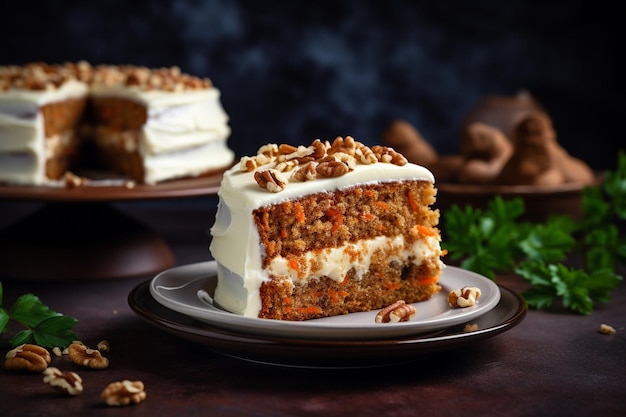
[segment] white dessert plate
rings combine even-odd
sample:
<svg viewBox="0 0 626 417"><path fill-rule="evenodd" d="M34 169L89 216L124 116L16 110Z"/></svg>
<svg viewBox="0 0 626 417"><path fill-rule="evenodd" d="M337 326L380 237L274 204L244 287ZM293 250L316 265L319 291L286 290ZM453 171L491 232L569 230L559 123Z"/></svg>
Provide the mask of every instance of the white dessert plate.
<svg viewBox="0 0 626 417"><path fill-rule="evenodd" d="M302 339L345 340L377 340L403 337L437 331L472 320L488 312L496 306L500 300L500 288L491 280L475 273L454 267L447 266L440 278L441 291L429 300L413 304L418 312L410 321L397 323L375 323L376 311L353 313L345 315L297 322L246 317L223 310L213 303L212 296L217 283L216 262L210 261L172 268L160 273L150 281L149 289L152 296L158 303L172 310L222 329L253 335ZM478 287L481 291L481 295L476 305L466 308L451 308L446 301L449 291L466 286Z"/></svg>

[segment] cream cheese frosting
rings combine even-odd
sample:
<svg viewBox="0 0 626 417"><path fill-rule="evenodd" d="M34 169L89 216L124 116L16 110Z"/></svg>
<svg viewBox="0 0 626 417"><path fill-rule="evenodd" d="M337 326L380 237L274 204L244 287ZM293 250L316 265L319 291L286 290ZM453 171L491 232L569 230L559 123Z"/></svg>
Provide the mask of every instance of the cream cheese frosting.
<svg viewBox="0 0 626 417"><path fill-rule="evenodd" d="M128 152L138 150L144 161L145 171L144 181L148 184L153 184L166 179L199 175L203 172L231 165L234 159L234 152L227 147L226 142L231 132L228 123L229 119L220 102L220 91L216 88L205 90L195 90L178 93L155 91L144 91L140 89L126 89L119 86L94 86L91 91L92 97L122 97L142 103L147 107L147 121L138 132L125 132L121 135L104 130L95 130L95 141L102 144L118 141L125 141L125 148Z"/></svg>
<svg viewBox="0 0 626 417"><path fill-rule="evenodd" d="M48 104L76 98L103 97L123 98L143 104L147 110L147 122L137 131L112 132L97 128L91 130L97 143L106 144L123 142L126 152L138 151L144 161L145 183L152 184L168 179L192 176L230 166L234 159L234 152L226 145L230 134L229 119L221 104L220 91L207 80L181 74L178 68L151 70L141 67L126 67L104 66L93 68L87 63L82 62L76 65L50 66L43 64L33 64L23 67L0 67L0 182L20 184L54 184L46 176L46 161L53 151L53 144L68 142L70 133L45 138L44 121L40 108Z"/></svg>
<svg viewBox="0 0 626 417"><path fill-rule="evenodd" d="M45 141L43 117L38 108L49 103L84 97L88 90L87 84L74 80L69 80L58 88L38 91L22 90L13 89L0 93L0 181L22 184L43 184L47 179L45 175L45 164L51 148ZM68 140L58 135L52 138L47 138L49 142Z"/></svg>
<svg viewBox="0 0 626 417"><path fill-rule="evenodd" d="M251 212L259 207L278 203L310 194L331 192L356 185L378 183L402 180L421 180L435 183L432 173L424 167L413 164L398 165L390 163L356 164L350 172L334 178L318 178L312 181L298 182L289 172L281 173L286 185L279 193L273 193L259 186L254 177L255 173L269 169L275 165L273 161L244 173L238 165L225 172L218 195L219 200L215 223L211 229L212 239L210 250L218 265L218 284L215 294L215 302L230 311L247 316L256 317L261 307L259 289L270 274L285 276L294 281L301 279L287 265L286 259L275 258L266 270L262 268L263 249L259 242L259 235ZM440 254L439 241L434 237L409 245L400 237L392 238L378 237L371 240L348 244L341 247L328 249L313 256L321 256L325 267L316 272L317 276L326 275L333 279L340 279L353 267L358 275L368 270L372 253L377 250L387 250L395 253L399 250L413 254L413 261L419 264L424 257L433 254ZM299 264L307 265L314 254L304 254L305 261ZM346 254L353 253L356 248L360 254L357 260Z"/></svg>

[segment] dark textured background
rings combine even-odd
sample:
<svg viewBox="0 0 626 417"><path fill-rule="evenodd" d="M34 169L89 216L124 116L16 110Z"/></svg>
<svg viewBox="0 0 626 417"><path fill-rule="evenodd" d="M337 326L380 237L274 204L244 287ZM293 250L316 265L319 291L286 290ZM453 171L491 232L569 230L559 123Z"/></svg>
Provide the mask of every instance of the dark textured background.
<svg viewBox="0 0 626 417"><path fill-rule="evenodd" d="M98 1L63 0L36 2L0 1L0 64L20 64L31 61L64 62L84 59L93 63L130 64L153 66L180 66L183 71L210 78L222 92L223 105L230 116L233 132L229 144L239 155L255 152L260 145L268 142L308 144L315 138L331 139L338 135L350 135L368 144L380 142L380 134L392 119L403 118L413 123L440 153L455 153L458 149L458 133L461 119L481 97L493 94L512 94L524 88L537 98L551 114L562 146L598 170L615 166L617 149L626 148L621 126L625 108L617 62L623 52L622 19L615 2L526 1L313 1L135 0Z"/></svg>

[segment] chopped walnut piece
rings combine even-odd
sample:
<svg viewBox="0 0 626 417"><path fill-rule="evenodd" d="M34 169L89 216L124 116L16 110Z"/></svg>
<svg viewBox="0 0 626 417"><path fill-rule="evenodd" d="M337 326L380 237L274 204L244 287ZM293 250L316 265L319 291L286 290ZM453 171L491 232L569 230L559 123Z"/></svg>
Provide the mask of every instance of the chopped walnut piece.
<svg viewBox="0 0 626 417"><path fill-rule="evenodd" d="M289 159L287 160L281 161L275 165L274 169L280 172L284 172L291 171L299 165L298 161L293 159Z"/></svg>
<svg viewBox="0 0 626 417"><path fill-rule="evenodd" d="M287 181L281 176L278 170L268 170L258 171L254 173L254 177L259 186L268 190L272 192L278 192L283 190Z"/></svg>
<svg viewBox="0 0 626 417"><path fill-rule="evenodd" d="M258 166L256 158L252 158L247 156L245 156L241 158L240 163L240 170L243 172L249 172L254 171L257 167Z"/></svg>
<svg viewBox="0 0 626 417"><path fill-rule="evenodd" d="M268 144L261 146L257 152L257 156L262 155L266 156L267 157L272 157L279 153L278 152L279 148L277 144Z"/></svg>
<svg viewBox="0 0 626 417"><path fill-rule="evenodd" d="M378 161L376 157L370 148L366 146L359 142L355 150L355 156L361 164L373 164Z"/></svg>
<svg viewBox="0 0 626 417"><path fill-rule="evenodd" d="M337 137L333 142L331 146L327 151L327 155L333 155L339 153L344 153L351 156L354 156L356 148L356 143L352 137L348 136L345 140L341 137Z"/></svg>
<svg viewBox="0 0 626 417"><path fill-rule="evenodd" d="M315 150L315 148L311 147L298 146L298 148L293 152L285 156L287 160L300 159L308 157L313 154L314 154Z"/></svg>
<svg viewBox="0 0 626 417"><path fill-rule="evenodd" d="M463 287L463 288L454 290L449 293L448 298L448 302L451 307L458 308L463 308L473 306L477 301L481 294L480 288L474 287Z"/></svg>
<svg viewBox="0 0 626 417"><path fill-rule="evenodd" d="M110 383L102 392L101 395L102 400L109 406L121 406L141 403L146 398L146 394L143 382L137 381L124 380Z"/></svg>
<svg viewBox="0 0 626 417"><path fill-rule="evenodd" d="M20 372L21 371L38 373L43 372L51 361L50 353L43 347L32 344L23 344L11 350L6 354L5 367L7 370Z"/></svg>
<svg viewBox="0 0 626 417"><path fill-rule="evenodd" d="M408 304L403 300L400 300L392 304L379 311L375 317L375 323L391 323L407 321L414 317L416 313L416 309L412 305Z"/></svg>
<svg viewBox="0 0 626 417"><path fill-rule="evenodd" d="M285 155L292 154L296 152L298 148L292 145L286 144L282 144L278 146L278 155Z"/></svg>
<svg viewBox="0 0 626 417"><path fill-rule="evenodd" d="M371 148L349 136L343 137L337 136L332 143L315 139L310 146L295 146L287 144L268 144L259 148L256 156L240 158L239 170L243 172L254 172L255 179L260 186L272 192L280 192L285 188L290 179L296 181L308 181L320 178L335 178L346 174L356 169L358 164L367 165L379 163L388 163L402 166L408 163L407 159L392 148L378 145ZM271 171L282 172L293 172L290 176L279 183L272 176ZM270 163L274 164L272 170L256 171L260 167Z"/></svg>
<svg viewBox="0 0 626 417"><path fill-rule="evenodd" d="M38 91L53 90L72 80L78 80L86 83L111 86L124 85L145 91L159 90L168 92L207 89L212 87L211 81L206 78L201 78L182 73L179 67L161 68L151 68L127 65L100 65L93 68L87 61L81 61L77 63L51 64L37 62L29 63L22 66L0 66L0 91L6 91L13 89Z"/></svg>
<svg viewBox="0 0 626 417"><path fill-rule="evenodd" d="M310 146L312 150L312 152L310 156L315 159L319 159L325 156L326 152L326 148L324 144L318 139L315 139Z"/></svg>
<svg viewBox="0 0 626 417"><path fill-rule="evenodd" d="M63 177L65 188L71 189L76 188L82 187L82 186L86 185L87 181L84 177L81 177L69 171L66 171L64 177Z"/></svg>
<svg viewBox="0 0 626 417"><path fill-rule="evenodd" d="M43 382L49 385L54 389L62 393L69 395L77 395L83 392L82 379L79 375L74 372L69 371L63 372L55 367L48 367L43 373L44 375Z"/></svg>
<svg viewBox="0 0 626 417"><path fill-rule="evenodd" d="M97 349L101 352L109 352L110 350L110 343L107 341L109 340L101 340L97 345Z"/></svg>
<svg viewBox="0 0 626 417"><path fill-rule="evenodd" d="M316 168L316 171L320 176L328 178L333 178L341 176L345 174L349 171L348 165L340 161L326 161L318 164Z"/></svg>
<svg viewBox="0 0 626 417"><path fill-rule="evenodd" d="M102 369L107 368L109 364L109 360L101 355L100 351L96 349L91 349L82 343L80 342L73 342L68 348L68 355L75 364L94 369Z"/></svg>
<svg viewBox="0 0 626 417"><path fill-rule="evenodd" d="M599 329L600 333L607 334L614 334L616 333L616 329L609 325L605 324L601 324Z"/></svg>
<svg viewBox="0 0 626 417"><path fill-rule="evenodd" d="M317 177L317 173L316 169L317 163L315 162L309 162L304 165L294 172L293 176L296 180L301 182L315 180Z"/></svg>
<svg viewBox="0 0 626 417"><path fill-rule="evenodd" d="M408 162L406 158L401 154L396 151L392 148L378 145L374 145L371 149L373 153L376 157L378 161L382 162L389 163L400 166L406 165Z"/></svg>

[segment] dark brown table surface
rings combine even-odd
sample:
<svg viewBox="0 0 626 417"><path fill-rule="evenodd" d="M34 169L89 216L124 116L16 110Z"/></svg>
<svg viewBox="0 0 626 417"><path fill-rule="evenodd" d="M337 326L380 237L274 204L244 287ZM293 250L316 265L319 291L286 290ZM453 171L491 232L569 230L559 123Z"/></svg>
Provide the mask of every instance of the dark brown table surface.
<svg viewBox="0 0 626 417"><path fill-rule="evenodd" d="M414 361L394 366L344 370L287 368L249 363L215 353L204 346L164 332L140 319L128 306L128 294L138 285L154 275L104 280L48 281L8 278L0 272L0 279L4 287L4 306L10 306L18 296L26 292L36 293L52 309L79 319L75 329L82 341L93 346L105 338L111 343L110 367L100 371L79 370L85 386L83 395L63 398L43 384L41 375L11 373L0 368L0 416L91 416L106 415L151 416L407 416L426 415L457 416L626 416L626 284L622 283L607 305L597 307L591 315L583 316L565 312L529 311L523 322L508 331L491 338L449 350L417 355ZM179 266L210 260L208 229L214 218L215 196L165 201L116 202L115 208L142 221L163 237L170 247ZM100 399L101 390L110 382L124 379L144 381L148 396L143 404L119 408L107 407ZM37 202L0 200L0 230L37 209ZM515 278L498 278L498 284L519 290L524 284ZM598 331L602 322L616 327L617 335L604 335ZM3 356L9 349L9 335L0 335L0 349Z"/></svg>

